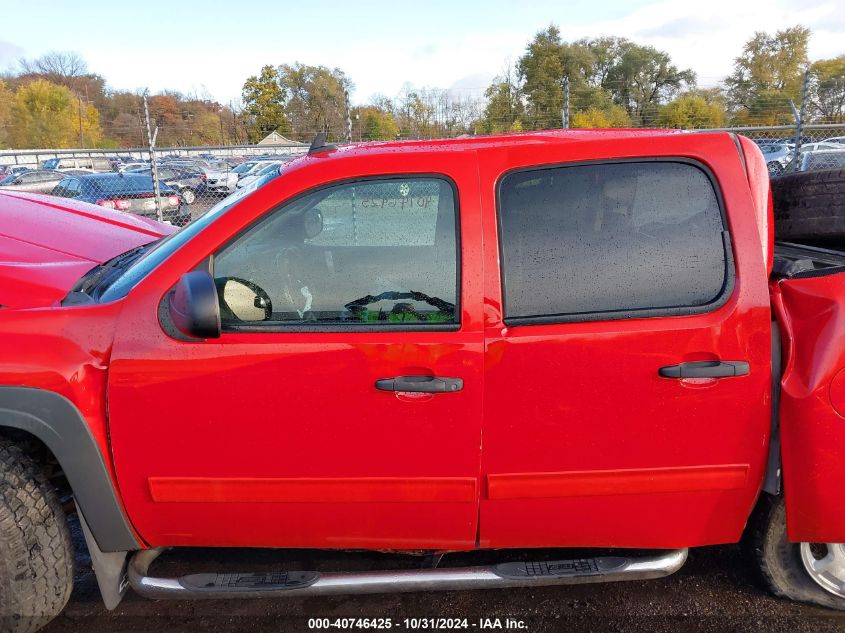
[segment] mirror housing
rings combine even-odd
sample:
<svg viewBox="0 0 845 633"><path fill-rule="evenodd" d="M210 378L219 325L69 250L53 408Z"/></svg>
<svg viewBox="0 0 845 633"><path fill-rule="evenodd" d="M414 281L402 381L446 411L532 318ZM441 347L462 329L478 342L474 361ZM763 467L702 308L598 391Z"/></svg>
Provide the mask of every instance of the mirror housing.
<svg viewBox="0 0 845 633"><path fill-rule="evenodd" d="M184 335L195 338L219 338L221 334L221 322L217 291L214 280L208 272L200 270L186 273L181 276L169 298L169 314L175 327Z"/></svg>

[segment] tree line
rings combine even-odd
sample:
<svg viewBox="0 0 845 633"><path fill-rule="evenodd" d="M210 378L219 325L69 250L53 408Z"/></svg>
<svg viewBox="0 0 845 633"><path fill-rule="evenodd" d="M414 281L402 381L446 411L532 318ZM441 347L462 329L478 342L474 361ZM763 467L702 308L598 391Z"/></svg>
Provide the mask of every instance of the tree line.
<svg viewBox="0 0 845 633"><path fill-rule="evenodd" d="M732 126L793 124L791 103L799 106L807 78L807 113L813 122L845 123L845 55L811 63L808 58L809 29L799 25L772 33L758 32L744 44L730 74L716 87L700 88L695 71L677 66L666 52L619 37L597 37L564 42L558 28L552 24L533 36L515 63L507 65L482 94L464 94L438 88L418 88L407 82L396 96L373 95L367 104L349 106L348 95L355 85L341 69L297 63L264 66L244 82L239 106L220 104L209 96L168 91L148 97L150 115L158 131L158 146L177 146L255 143L274 131L293 140L309 141L317 131L325 131L331 140L365 140L451 136L561 127L566 98L570 127L625 127L652 126L690 129ZM142 95L113 89L75 53L50 53L34 60L21 60L17 69L0 77L0 148L134 147L147 145Z"/></svg>

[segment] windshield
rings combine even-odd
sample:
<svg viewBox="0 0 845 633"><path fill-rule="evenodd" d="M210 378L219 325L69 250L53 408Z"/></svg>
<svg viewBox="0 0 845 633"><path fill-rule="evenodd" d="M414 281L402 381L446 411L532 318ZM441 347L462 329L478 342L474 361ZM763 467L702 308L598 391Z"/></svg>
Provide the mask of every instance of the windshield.
<svg viewBox="0 0 845 633"><path fill-rule="evenodd" d="M123 297L142 279L154 269L163 261L233 206L265 184L275 176L271 174L257 179L219 202L201 217L190 223L182 229L158 241L119 276L110 280L107 287L100 289L100 301L105 302L112 301Z"/></svg>

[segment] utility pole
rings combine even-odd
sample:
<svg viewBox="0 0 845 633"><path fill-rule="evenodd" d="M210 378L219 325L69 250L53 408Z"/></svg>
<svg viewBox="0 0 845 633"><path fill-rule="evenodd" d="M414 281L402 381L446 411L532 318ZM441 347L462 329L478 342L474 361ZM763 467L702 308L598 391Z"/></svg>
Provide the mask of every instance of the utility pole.
<svg viewBox="0 0 845 633"><path fill-rule="evenodd" d="M163 222L163 216L160 201L160 190L154 149L158 128L155 129L155 133L152 132L147 97L147 91L145 90L143 97L144 112L149 149L149 154L155 199L156 217L159 222Z"/></svg>
<svg viewBox="0 0 845 633"><path fill-rule="evenodd" d="M82 100L81 95L77 95L78 99L79 140L79 147L84 149L84 140L83 121Z"/></svg>
<svg viewBox="0 0 845 633"><path fill-rule="evenodd" d="M570 86L569 77L565 76L563 80L563 87L564 93L563 97L562 120L562 127L567 130L570 126Z"/></svg>

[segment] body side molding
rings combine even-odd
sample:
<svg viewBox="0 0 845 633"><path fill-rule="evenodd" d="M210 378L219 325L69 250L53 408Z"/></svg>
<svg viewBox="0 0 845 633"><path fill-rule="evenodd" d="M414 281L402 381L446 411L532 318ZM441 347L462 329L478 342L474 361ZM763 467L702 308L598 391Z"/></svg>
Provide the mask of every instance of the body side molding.
<svg viewBox="0 0 845 633"><path fill-rule="evenodd" d="M69 482L78 507L101 551L110 552L137 550L141 547L130 526L119 501L101 452L81 414L71 401L58 393L36 388L16 386L0 386L0 428L20 429L40 439L57 459Z"/></svg>

